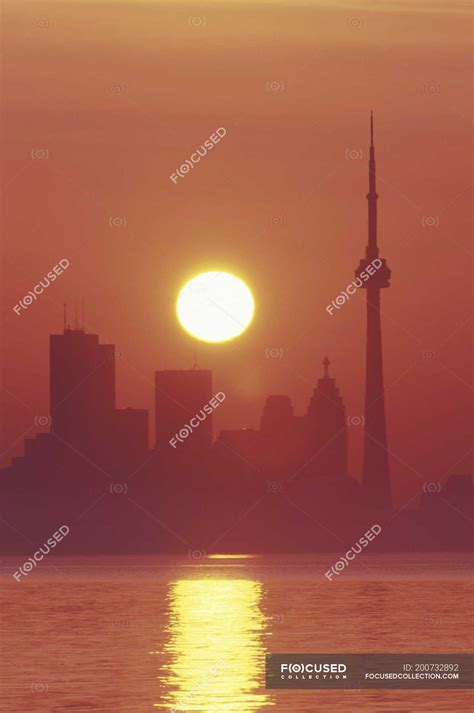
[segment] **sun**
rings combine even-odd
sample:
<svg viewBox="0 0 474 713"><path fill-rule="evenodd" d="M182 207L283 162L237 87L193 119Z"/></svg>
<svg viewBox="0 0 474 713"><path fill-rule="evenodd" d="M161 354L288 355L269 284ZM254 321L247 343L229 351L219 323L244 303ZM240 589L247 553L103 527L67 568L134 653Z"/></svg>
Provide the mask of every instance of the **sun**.
<svg viewBox="0 0 474 713"><path fill-rule="evenodd" d="M202 341L213 343L223 342L234 338L242 334L252 321L254 310L254 302L252 294L247 285L239 278L226 272L205 272L193 278L184 285L178 296L176 308L178 319L183 328L194 337Z"/></svg>

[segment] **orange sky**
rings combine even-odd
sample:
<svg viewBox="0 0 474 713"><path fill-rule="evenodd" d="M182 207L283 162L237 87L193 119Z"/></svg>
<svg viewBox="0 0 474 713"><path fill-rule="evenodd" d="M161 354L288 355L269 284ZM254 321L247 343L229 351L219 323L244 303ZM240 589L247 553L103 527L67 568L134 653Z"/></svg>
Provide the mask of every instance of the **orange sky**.
<svg viewBox="0 0 474 713"><path fill-rule="evenodd" d="M303 413L327 352L350 417L363 413L365 323L364 292L357 295L331 318L324 308L352 280L366 243L368 109L375 110L381 253L392 269L392 285L382 296L386 400L392 476L396 498L402 504L421 489L414 470L431 482L468 468L470 387L469 317L471 313L470 21L467 2L261 2L130 2L75 0L66 3L6 1L4 9L4 154L3 335L3 401L6 411L2 440L5 462L21 450L21 435L48 410L48 334L61 330L63 301L85 300L87 329L116 344L124 355L118 362L118 405L153 408L153 370L193 366L191 339L175 324L174 299L183 279L206 268L222 267L243 277L254 291L258 309L250 331L233 343L200 347L200 365L214 370L215 387L228 395L216 418L216 429L257 424L266 393L289 393L298 414ZM169 175L219 126L228 134L192 172L175 185ZM29 309L17 316L11 308L63 257L71 266ZM362 430L349 427L350 473L360 477ZM282 358L266 358L271 348ZM109 227L115 217L124 227Z"/></svg>

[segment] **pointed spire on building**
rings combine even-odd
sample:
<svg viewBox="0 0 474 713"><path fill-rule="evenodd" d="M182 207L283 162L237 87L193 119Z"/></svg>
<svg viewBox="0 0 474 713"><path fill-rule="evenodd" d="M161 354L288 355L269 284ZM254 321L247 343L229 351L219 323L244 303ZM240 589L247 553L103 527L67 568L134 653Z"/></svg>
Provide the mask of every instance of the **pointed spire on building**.
<svg viewBox="0 0 474 713"><path fill-rule="evenodd" d="M67 305L65 302L63 305L63 324L64 332L66 332L67 328Z"/></svg>
<svg viewBox="0 0 474 713"><path fill-rule="evenodd" d="M377 203L378 195L376 191L376 168L375 157L374 132L373 111L371 111L370 118L370 143L369 172L369 191L367 195L368 203L368 243L366 251L366 257L372 260L378 257L377 234Z"/></svg>
<svg viewBox="0 0 474 713"><path fill-rule="evenodd" d="M324 375L318 379L316 387L313 391L304 420L306 444L307 451L305 455L311 465L304 470L308 475L343 476L347 475L347 434L345 408L344 403L334 378L329 376L329 360L326 355L322 363L324 367Z"/></svg>
<svg viewBox="0 0 474 713"><path fill-rule="evenodd" d="M388 458L384 394L380 300L380 290L389 287L391 274L385 260L380 258L377 237L377 202L373 112L371 111L370 120L369 191L367 195L368 205L368 241L364 257L360 262L355 274L358 279L365 270L372 276L362 284L367 293L366 374L365 401L363 482L369 501L377 507L388 508L391 504L391 495ZM374 269L376 261L379 265Z"/></svg>
<svg viewBox="0 0 474 713"><path fill-rule="evenodd" d="M329 378L328 368L330 364L330 362L327 356L326 356L323 362L324 370L324 378Z"/></svg>

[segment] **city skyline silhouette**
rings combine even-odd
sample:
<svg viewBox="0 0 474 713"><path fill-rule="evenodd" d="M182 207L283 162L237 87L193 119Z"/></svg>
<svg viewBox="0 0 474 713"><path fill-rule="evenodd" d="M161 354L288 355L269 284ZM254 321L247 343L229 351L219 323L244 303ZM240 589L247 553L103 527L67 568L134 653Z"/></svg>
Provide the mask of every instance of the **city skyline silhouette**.
<svg viewBox="0 0 474 713"><path fill-rule="evenodd" d="M0 708L17 712L209 713L426 711L472 713L473 636L467 620L472 602L473 487L472 352L472 13L464 0L202 0L184 3L179 0L5 0L2 9L2 295L0 355L0 542L4 655Z"/></svg>
<svg viewBox="0 0 474 713"><path fill-rule="evenodd" d="M14 458L10 467L3 470L2 486L7 497L22 495L14 507L20 520L27 518L30 527L45 526L31 510L29 499L35 491L54 499L48 506L49 521L68 511L80 491L101 500L108 480L108 496L122 496L159 525L161 535L143 532L134 515L109 507L111 540L95 522L88 535L68 537L69 546L78 551L174 551L185 543L198 540L198 546L190 545L189 552L219 551L223 539L230 551L304 551L333 549L341 538L350 538L377 518L390 526L377 545L383 549L433 549L468 549L470 541L468 522L472 513L472 484L470 474L451 474L445 484L421 482L416 509L408 509L394 526L393 522L403 509L392 508L383 382L380 289L389 286L390 272L384 259L380 259L377 238L377 201L373 112L370 113L370 134L368 210L368 240L364 259L360 261L352 292L343 292L343 303L361 287L367 291L365 411L359 422L365 432L362 483L354 479L348 466L348 420L342 394L329 371L330 361L326 354L322 362L324 373L318 380L305 415L296 417L290 397L282 394L267 395L258 429L223 430L213 442L212 422L215 411L227 397L223 391L213 392L212 370L197 367L187 370L155 371L155 440L150 450L148 412L144 409L116 409L115 344L101 344L98 335L90 334L79 323L76 304L74 329L68 323L65 305L63 334L50 336L50 431L25 441L25 456ZM134 478L142 484L136 502L129 494L129 483ZM59 472L71 471L71 483L65 473L60 484ZM125 539L117 538L118 524ZM437 538L433 539L433 526L438 528ZM7 539L7 550L15 545ZM195 511L196 502L204 509Z"/></svg>

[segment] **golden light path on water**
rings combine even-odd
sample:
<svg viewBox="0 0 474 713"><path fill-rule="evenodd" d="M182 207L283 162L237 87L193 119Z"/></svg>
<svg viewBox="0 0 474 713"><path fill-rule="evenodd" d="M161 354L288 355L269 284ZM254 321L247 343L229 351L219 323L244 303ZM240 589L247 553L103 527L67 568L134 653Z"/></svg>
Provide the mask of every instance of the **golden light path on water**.
<svg viewBox="0 0 474 713"><path fill-rule="evenodd" d="M164 654L169 656L169 662L163 666L165 694L163 704L156 704L157 708L179 711L198 711L209 713L220 711L235 711L241 713L260 710L265 706L274 705L262 688L264 684L261 677L265 655L263 636L266 627L265 618L260 608L262 597L262 584L258 581L238 579L202 579L198 580L179 580L171 583L169 593L169 639L164 648Z"/></svg>

